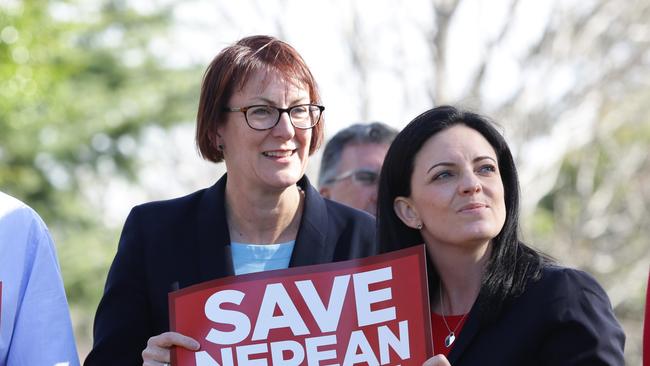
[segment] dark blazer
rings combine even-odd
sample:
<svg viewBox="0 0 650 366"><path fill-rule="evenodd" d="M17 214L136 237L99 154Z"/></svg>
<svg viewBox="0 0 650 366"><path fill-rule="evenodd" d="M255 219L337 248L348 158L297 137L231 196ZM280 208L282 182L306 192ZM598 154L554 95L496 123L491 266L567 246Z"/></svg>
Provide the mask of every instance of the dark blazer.
<svg viewBox="0 0 650 366"><path fill-rule="evenodd" d="M142 365L141 353L150 337L169 330L168 293L172 290L234 274L229 250L230 240L226 218L224 197L226 178L225 174L215 185L181 198L144 204L133 208L125 223L116 255L108 275L104 292L95 317L93 348L85 361L85 365ZM304 210L289 266L293 267L347 260L377 254L375 219L368 214L322 198L304 176L298 183L305 193Z"/></svg>
<svg viewBox="0 0 650 366"><path fill-rule="evenodd" d="M473 365L582 365L587 366L610 365L625 365L623 354L625 336L613 313L608 297L599 284L587 273L577 270L552 266L548 266L544 270L540 280L528 284L524 293L520 296L509 301L504 307L497 320L489 324L480 324L478 306L473 307L448 357L452 366Z"/></svg>

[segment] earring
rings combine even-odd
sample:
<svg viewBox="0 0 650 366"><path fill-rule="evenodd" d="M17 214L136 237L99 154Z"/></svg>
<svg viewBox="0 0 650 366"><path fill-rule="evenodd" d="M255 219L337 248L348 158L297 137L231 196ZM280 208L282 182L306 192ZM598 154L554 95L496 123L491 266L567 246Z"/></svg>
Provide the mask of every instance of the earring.
<svg viewBox="0 0 650 366"><path fill-rule="evenodd" d="M421 230L423 227L423 225L424 224L420 223L416 226L417 230Z"/></svg>
<svg viewBox="0 0 650 366"><path fill-rule="evenodd" d="M218 144L217 147L217 148L219 151L223 151L224 150L224 146L222 144Z"/></svg>

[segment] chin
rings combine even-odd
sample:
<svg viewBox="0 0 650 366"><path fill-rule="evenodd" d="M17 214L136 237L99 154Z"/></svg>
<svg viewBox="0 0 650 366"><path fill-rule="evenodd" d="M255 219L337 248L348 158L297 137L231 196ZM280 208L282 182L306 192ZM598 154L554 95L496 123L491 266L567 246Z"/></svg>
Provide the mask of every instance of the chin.
<svg viewBox="0 0 650 366"><path fill-rule="evenodd" d="M267 181L269 184L278 188L285 188L295 184L299 181L303 174L297 173L286 173L284 174L278 174Z"/></svg>
<svg viewBox="0 0 650 366"><path fill-rule="evenodd" d="M492 240L499 232L494 230L485 228L482 228L477 230L475 229L465 231L465 235L462 235L469 241L477 242L486 241Z"/></svg>

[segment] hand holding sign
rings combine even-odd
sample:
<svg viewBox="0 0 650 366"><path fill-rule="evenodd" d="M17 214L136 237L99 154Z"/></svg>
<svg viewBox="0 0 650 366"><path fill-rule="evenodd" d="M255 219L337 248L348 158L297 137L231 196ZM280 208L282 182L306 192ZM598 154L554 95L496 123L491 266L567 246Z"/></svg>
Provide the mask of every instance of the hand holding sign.
<svg viewBox="0 0 650 366"><path fill-rule="evenodd" d="M451 366L449 362L445 356L441 354L439 354L427 360L422 366Z"/></svg>
<svg viewBox="0 0 650 366"><path fill-rule="evenodd" d="M142 353L143 365L156 365L159 363L169 363L171 358L171 347L182 347L191 351L199 351L200 344L195 340L191 338L175 332L166 332L159 335L149 338L146 349Z"/></svg>

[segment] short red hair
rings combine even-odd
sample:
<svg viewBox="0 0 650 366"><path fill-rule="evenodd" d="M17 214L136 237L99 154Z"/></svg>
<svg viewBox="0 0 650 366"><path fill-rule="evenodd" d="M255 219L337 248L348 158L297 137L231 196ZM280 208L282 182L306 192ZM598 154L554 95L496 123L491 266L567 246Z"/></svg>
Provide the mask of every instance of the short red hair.
<svg viewBox="0 0 650 366"><path fill-rule="evenodd" d="M235 90L243 88L250 77L258 71L271 72L277 72L285 81L307 86L311 103L321 104L319 91L313 75L300 55L292 46L271 36L257 35L244 38L224 49L215 57L208 67L203 78L197 116L196 142L201 155L204 159L214 162L223 162L223 152L218 148L216 143L217 127L225 122L225 109ZM323 139L323 117L321 121L313 127L309 151L310 156L318 149Z"/></svg>

